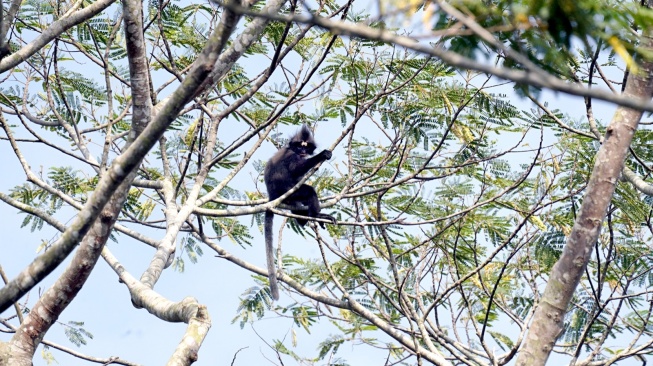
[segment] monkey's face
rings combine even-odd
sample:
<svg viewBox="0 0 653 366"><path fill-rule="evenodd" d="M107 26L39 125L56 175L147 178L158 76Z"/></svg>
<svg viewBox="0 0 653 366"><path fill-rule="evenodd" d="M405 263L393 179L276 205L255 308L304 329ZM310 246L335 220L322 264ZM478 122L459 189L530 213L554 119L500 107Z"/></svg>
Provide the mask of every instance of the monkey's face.
<svg viewBox="0 0 653 366"><path fill-rule="evenodd" d="M316 145L311 141L291 141L290 144L290 149L294 152L299 155L303 158L313 155L315 148L316 150Z"/></svg>

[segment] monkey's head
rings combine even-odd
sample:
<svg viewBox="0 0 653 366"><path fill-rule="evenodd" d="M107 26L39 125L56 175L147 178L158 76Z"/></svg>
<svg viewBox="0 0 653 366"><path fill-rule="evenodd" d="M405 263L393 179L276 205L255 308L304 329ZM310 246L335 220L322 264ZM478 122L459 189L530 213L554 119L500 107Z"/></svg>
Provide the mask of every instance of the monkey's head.
<svg viewBox="0 0 653 366"><path fill-rule="evenodd" d="M303 125L300 131L290 140L287 147L297 154L304 158L313 154L316 148L312 133L306 125Z"/></svg>

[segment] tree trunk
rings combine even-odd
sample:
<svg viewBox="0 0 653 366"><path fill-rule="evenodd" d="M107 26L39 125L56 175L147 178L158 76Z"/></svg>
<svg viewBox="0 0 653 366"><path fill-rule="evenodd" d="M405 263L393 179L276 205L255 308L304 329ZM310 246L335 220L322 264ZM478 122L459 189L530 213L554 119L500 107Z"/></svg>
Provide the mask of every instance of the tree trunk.
<svg viewBox="0 0 653 366"><path fill-rule="evenodd" d="M562 332L565 315L571 299L591 257L592 249L598 238L607 209L624 166L624 163L633 135L644 112L623 107L618 107L606 131L605 139L597 155L591 177L578 215L560 258L553 268L548 282L535 314L524 344L517 360L517 365L541 365L545 364L557 338ZM653 63L645 60L639 62L640 70L629 74L624 95L636 98L650 98L653 93ZM653 41L651 37L644 36L642 47L649 49L653 48Z"/></svg>

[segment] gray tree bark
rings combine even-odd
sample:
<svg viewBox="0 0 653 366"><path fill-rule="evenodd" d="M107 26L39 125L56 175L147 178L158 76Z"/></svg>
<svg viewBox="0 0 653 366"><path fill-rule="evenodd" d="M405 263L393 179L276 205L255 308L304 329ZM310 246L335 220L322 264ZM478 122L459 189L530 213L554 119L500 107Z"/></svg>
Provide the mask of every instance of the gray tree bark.
<svg viewBox="0 0 653 366"><path fill-rule="evenodd" d="M581 208L560 258L553 268L524 343L517 360L517 365L523 366L545 365L556 340L562 331L564 318L571 299L591 257L593 246L598 239L603 221L614 192L616 184L622 172L629 147L643 112L620 106L615 113L606 131L605 139L597 154L593 170ZM653 62L640 60L639 71L630 73L622 96L636 98L650 98L653 94ZM642 48L653 49L653 40L648 33L644 35Z"/></svg>

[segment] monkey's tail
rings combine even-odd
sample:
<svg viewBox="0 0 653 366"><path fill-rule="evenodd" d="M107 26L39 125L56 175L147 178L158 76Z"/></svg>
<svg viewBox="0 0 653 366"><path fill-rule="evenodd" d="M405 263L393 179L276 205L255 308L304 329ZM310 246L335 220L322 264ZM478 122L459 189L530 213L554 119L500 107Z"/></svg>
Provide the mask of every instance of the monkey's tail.
<svg viewBox="0 0 653 366"><path fill-rule="evenodd" d="M264 226L264 230L266 249L266 254L268 273L269 283L271 295L274 300L279 300L279 290L277 280L276 269L274 261L273 232L273 219L274 215L272 211L266 209L265 215Z"/></svg>

